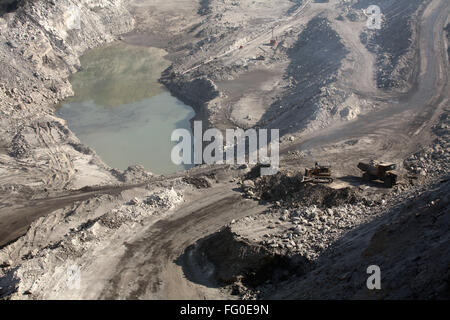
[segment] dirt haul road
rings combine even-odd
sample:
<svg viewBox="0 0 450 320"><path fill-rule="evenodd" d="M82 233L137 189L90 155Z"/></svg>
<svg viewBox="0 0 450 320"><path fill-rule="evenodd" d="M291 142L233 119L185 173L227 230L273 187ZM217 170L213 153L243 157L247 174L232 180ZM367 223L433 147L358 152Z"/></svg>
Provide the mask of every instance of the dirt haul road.
<svg viewBox="0 0 450 320"><path fill-rule="evenodd" d="M157 176L153 177L142 183L117 185L113 186L97 187L90 187L75 191L66 192L49 197L32 199L16 199L5 205L0 208L0 247L2 247L18 238L25 233L30 224L38 218L46 215L51 212L65 207L77 202L87 200L91 198L106 194L115 195L125 190L142 187L147 185L178 178L186 176L184 173L171 174L173 175ZM191 170L190 175L192 177L201 176L211 174L229 167L227 164L222 166L208 167L204 168L200 167Z"/></svg>
<svg viewBox="0 0 450 320"><path fill-rule="evenodd" d="M237 187L234 183L233 184L218 185L191 198L188 203L173 213L169 219L160 221L153 226L141 240L127 244L127 251L117 266L114 278L110 280L111 286L105 289L100 298L113 299L189 299L224 298L220 291L214 289L215 283L209 283L204 274L200 271L190 275L206 285L198 285L187 280L183 268L186 257L180 258L186 248L201 238L216 231L224 225L230 223L232 219L238 219L245 216L262 212L266 207L250 200L242 199L241 193L231 190Z"/></svg>

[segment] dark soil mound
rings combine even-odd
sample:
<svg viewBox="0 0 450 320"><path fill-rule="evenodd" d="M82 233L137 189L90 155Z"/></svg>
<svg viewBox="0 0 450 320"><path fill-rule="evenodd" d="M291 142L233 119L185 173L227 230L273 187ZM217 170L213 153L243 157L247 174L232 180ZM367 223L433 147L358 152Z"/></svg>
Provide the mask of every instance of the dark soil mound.
<svg viewBox="0 0 450 320"><path fill-rule="evenodd" d="M266 176L259 178L255 184L254 193L261 197L262 200L273 202L277 201L284 202L285 205L300 206L307 206L316 205L323 208L328 208L345 204L353 204L360 201L360 197L355 190L350 188L338 189L334 189L328 186L319 184L302 183L302 175L298 175L290 176L283 173L279 173L272 176Z"/></svg>

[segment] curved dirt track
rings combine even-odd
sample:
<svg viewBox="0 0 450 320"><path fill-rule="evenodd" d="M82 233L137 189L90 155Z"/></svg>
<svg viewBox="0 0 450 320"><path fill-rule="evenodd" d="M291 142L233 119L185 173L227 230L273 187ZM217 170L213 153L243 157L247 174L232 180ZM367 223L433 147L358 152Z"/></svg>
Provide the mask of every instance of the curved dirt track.
<svg viewBox="0 0 450 320"><path fill-rule="evenodd" d="M0 248L13 241L24 234L33 221L54 211L65 207L79 201L83 201L104 194L116 195L125 190L142 187L146 185L168 180L184 177L185 173L181 172L175 174L163 176L155 176L142 183L95 187L73 191L69 191L43 198L29 199L14 199L7 201L3 201L8 203L0 208L0 214L1 218L0 225ZM204 168L200 167L192 169L190 173L192 177L211 174L229 167L226 165Z"/></svg>
<svg viewBox="0 0 450 320"><path fill-rule="evenodd" d="M161 220L149 229L143 238L135 242L127 244L127 249L118 266L110 286L105 290L100 298L115 299L190 299L219 298L223 297L219 291L213 289L214 284L209 284L210 288L187 281L182 269L183 259L179 259L186 248L201 238L216 231L222 226L230 223L232 219L237 219L263 211L266 207L250 200L243 199L240 193L232 190L238 186L234 184L223 184L204 191L188 199L188 203L177 210L167 219ZM204 282L208 280L201 277L200 281Z"/></svg>
<svg viewBox="0 0 450 320"><path fill-rule="evenodd" d="M430 138L425 129L431 127L433 121L443 106L448 105L448 94L449 90L448 73L449 66L444 43L445 34L444 27L450 11L450 4L446 1L434 1L426 8L419 30L420 73L416 82L408 94L395 98L383 98L388 106L384 109L359 116L357 120L333 127L305 138L301 141L286 147L284 151L299 149L304 150L316 148L354 139L368 138L379 141L381 144L372 144L365 150L357 150L364 152L366 157L377 157L381 151L388 157L397 158L416 149L422 144L426 144ZM387 155L389 151L393 151L392 155Z"/></svg>
<svg viewBox="0 0 450 320"><path fill-rule="evenodd" d="M200 198L194 198L175 212L169 219L161 221L149 229L145 237L127 246L127 251L116 271L116 275L112 280L112 286L102 294L102 298L167 298L171 299L218 298L224 297L220 290L214 289L214 284L209 284L204 275L189 275L195 279L195 283L188 280L183 272L181 256L186 248L197 240L210 234L233 219L246 216L265 209L254 202L242 199L240 195L232 190L232 185L219 185L202 193ZM425 11L419 34L421 66L421 72L415 87L407 96L400 97L397 104L393 107L364 116L340 128L334 128L284 150L285 152L299 147L303 149L322 146L345 140L366 137L377 138L379 145L368 145L355 155L354 151L344 152L336 151L336 158L341 161L351 159L355 161L356 157L375 155L382 150L390 153L393 158L410 151L422 142L426 142L428 138L423 129L431 125L434 116L443 104L448 103L448 81L447 77L448 63L443 46L443 27L449 13L450 5L447 1L435 1Z"/></svg>

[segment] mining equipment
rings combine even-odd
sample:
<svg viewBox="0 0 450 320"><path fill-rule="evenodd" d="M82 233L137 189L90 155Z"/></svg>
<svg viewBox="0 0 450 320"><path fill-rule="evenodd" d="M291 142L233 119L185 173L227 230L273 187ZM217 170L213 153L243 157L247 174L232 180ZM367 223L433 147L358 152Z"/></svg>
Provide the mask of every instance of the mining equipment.
<svg viewBox="0 0 450 320"><path fill-rule="evenodd" d="M398 175L393 171L397 169L397 164L389 163L377 162L372 160L368 163L360 162L357 167L364 172L362 178L366 181L372 181L377 180L382 181L387 188L391 188L397 184L397 179Z"/></svg>
<svg viewBox="0 0 450 320"><path fill-rule="evenodd" d="M331 167L328 165L320 165L317 161L314 168L310 168L305 169L305 174L302 182L320 183L329 184L333 182L334 180L331 176Z"/></svg>
<svg viewBox="0 0 450 320"><path fill-rule="evenodd" d="M275 46L276 46L278 42L276 38L274 36L274 28L272 28L272 37L270 41L270 46L274 47Z"/></svg>

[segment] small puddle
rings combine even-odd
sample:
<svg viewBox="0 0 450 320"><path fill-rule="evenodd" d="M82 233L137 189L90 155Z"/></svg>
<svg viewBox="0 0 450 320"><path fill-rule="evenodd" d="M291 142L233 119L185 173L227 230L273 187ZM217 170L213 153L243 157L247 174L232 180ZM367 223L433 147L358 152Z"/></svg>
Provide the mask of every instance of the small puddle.
<svg viewBox="0 0 450 320"><path fill-rule="evenodd" d="M191 130L190 121L195 115L194 110L174 97L157 81L163 70L171 64L163 58L167 53L162 49L133 46L121 43L115 43L104 47L90 50L80 58L82 70L72 76L70 80L76 95L68 99L59 106L56 115L66 120L69 127L83 143L92 147L108 165L122 170L133 164L141 164L148 170L157 174L167 174L188 168L173 164L170 157L173 146L177 144L170 141L172 130L179 128Z"/></svg>

